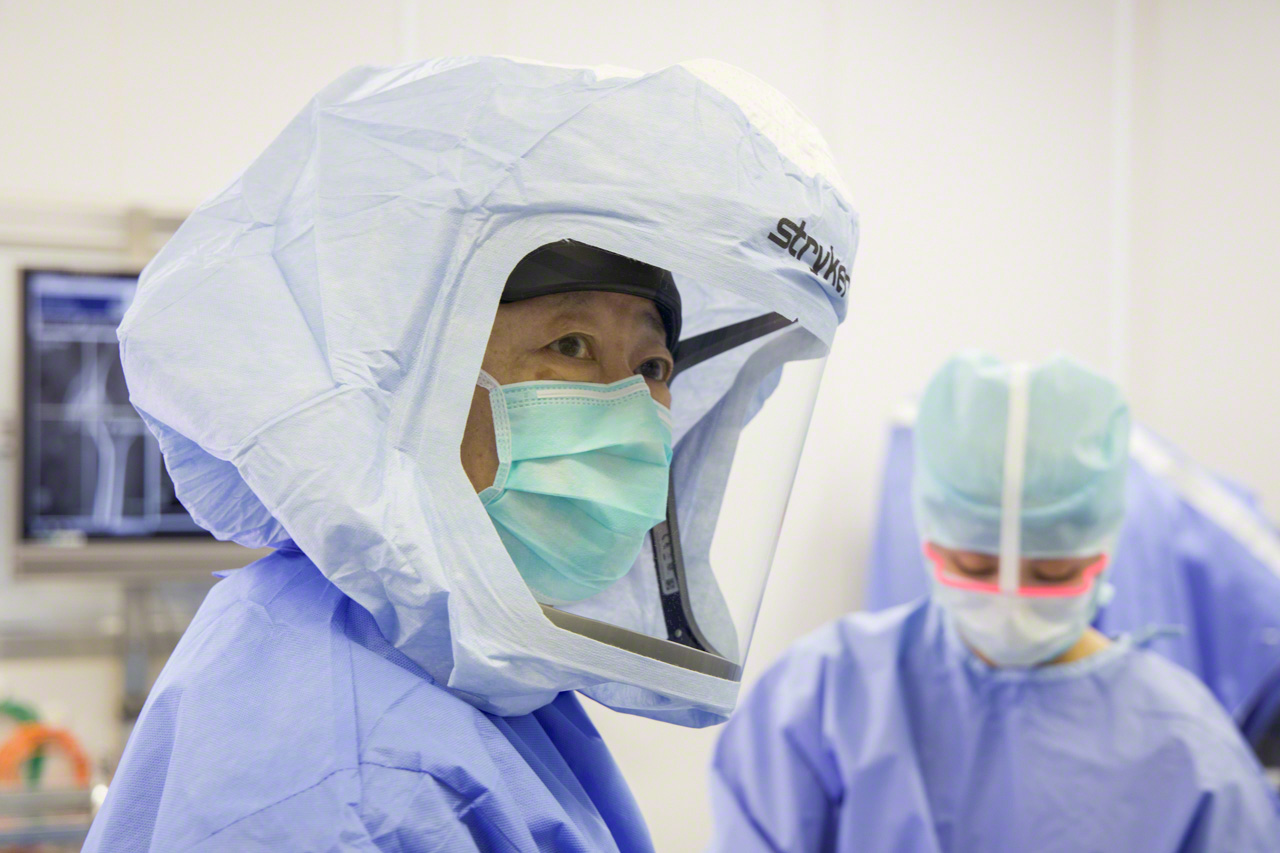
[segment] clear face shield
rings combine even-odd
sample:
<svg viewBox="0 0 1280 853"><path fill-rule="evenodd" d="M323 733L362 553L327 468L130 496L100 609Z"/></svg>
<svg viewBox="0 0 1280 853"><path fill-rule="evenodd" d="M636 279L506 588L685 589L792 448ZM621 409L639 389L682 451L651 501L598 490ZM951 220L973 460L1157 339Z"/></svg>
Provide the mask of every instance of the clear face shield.
<svg viewBox="0 0 1280 853"><path fill-rule="evenodd" d="M509 553L535 593L545 616L557 627L642 656L732 682L740 678L825 363L827 346L798 323L743 300L698 308L708 295L675 279L679 292L660 279L644 280L646 269L623 272L604 284L580 268L570 272L580 283L567 289L613 289L654 299L672 336L671 408L656 407L670 430L670 459L665 496L651 494L652 467L635 460L657 461L656 441L641 442L639 436L653 433L645 407L622 383L582 391L611 397L607 407L597 408L597 421L622 416L621 406L633 406L629 427L639 431L627 440L612 439L611 455L627 457L622 471L633 478L628 498L615 498L606 512L597 501L589 511L621 531L649 512L657 523L634 539L639 551L625 572L594 593L570 602L536 594L549 586L525 569L534 562L495 517ZM503 301L557 291L555 282L545 277L522 288L509 285ZM661 502L641 512L631 505L624 516L614 512L638 491L641 500ZM579 496L592 487L571 477L563 483L563 493ZM560 393L553 383L545 383L542 393ZM516 385L507 394L523 393Z"/></svg>

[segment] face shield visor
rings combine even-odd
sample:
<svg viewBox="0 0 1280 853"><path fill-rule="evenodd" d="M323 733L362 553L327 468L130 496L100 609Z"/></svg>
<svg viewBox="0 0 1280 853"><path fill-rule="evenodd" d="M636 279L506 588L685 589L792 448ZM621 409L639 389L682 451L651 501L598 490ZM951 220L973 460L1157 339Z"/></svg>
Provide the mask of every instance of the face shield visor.
<svg viewBox="0 0 1280 853"><path fill-rule="evenodd" d="M523 258L509 276L501 300L504 304L559 293L593 291L620 293L652 300L662 320L674 366L668 379L670 409L650 399L642 382L580 388L579 383L533 382L497 387L486 381L497 420L509 423L496 429L504 467L512 453L533 498L491 488L481 493L506 547L548 619L558 627L660 661L730 681L740 677L825 362L825 347L786 316L745 303L719 305L712 317L692 316L686 328L680 288L669 270L568 239L541 247ZM635 556L618 570L600 573L599 564L617 560L619 548ZM529 439L517 433L559 430L565 434L553 441ZM603 488L595 480L608 470L619 480ZM504 484L520 478L502 469L497 479ZM581 551L587 565L564 556ZM654 489L658 469L663 467L661 489ZM575 422L584 418L595 421L595 429ZM668 453L658 450L665 433ZM505 509L493 499L517 505Z"/></svg>

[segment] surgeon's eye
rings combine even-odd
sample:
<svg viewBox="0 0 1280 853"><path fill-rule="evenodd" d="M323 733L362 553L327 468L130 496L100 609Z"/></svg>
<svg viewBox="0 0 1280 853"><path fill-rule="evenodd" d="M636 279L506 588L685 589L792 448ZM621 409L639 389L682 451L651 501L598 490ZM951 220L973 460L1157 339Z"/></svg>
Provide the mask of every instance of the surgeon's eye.
<svg viewBox="0 0 1280 853"><path fill-rule="evenodd" d="M1053 564L1049 565L1033 565L1032 576L1039 582L1049 584L1056 584L1074 580L1079 571L1079 566L1071 564Z"/></svg>
<svg viewBox="0 0 1280 853"><path fill-rule="evenodd" d="M576 334L570 334L555 341L548 347L558 354L571 358L581 359L590 357L590 345L584 336Z"/></svg>
<svg viewBox="0 0 1280 853"><path fill-rule="evenodd" d="M637 375L643 376L646 380L663 383L668 382L673 371L673 367L670 361L660 358L651 358L642 363L636 371Z"/></svg>
<svg viewBox="0 0 1280 853"><path fill-rule="evenodd" d="M976 578L984 578L994 576L998 570L998 565L991 563L968 562L960 560L955 561L956 568L965 575Z"/></svg>

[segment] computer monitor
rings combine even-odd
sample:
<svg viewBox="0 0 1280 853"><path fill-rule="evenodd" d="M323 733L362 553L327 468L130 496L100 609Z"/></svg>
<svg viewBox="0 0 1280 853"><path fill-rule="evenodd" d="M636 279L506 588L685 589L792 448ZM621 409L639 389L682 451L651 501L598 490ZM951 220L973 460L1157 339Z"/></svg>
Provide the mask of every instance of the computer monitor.
<svg viewBox="0 0 1280 853"><path fill-rule="evenodd" d="M112 571L183 573L188 568L233 568L254 558L253 552L214 541L190 516L178 500L156 440L129 401L115 332L137 289L138 274L31 268L21 270L22 396L19 570Z"/></svg>

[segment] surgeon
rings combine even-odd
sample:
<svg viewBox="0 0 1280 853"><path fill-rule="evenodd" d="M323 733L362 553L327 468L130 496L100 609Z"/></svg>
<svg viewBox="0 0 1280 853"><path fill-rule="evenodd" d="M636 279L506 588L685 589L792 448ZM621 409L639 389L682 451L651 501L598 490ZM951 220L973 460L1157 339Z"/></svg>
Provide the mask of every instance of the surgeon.
<svg viewBox="0 0 1280 853"><path fill-rule="evenodd" d="M690 727L723 722L731 711L772 549L722 556L741 520L721 506L769 507L752 529L778 530L795 459L788 458L775 495L737 495L729 480L739 436L782 383L811 403L833 335L844 314L858 226L822 138L779 93L734 67L702 60L647 74L471 57L351 71L321 92L231 186L199 208L146 270L118 335L132 401L157 439L181 501L211 534L267 553L216 584L159 677L133 731L84 849L91 851L651 851L645 820L576 694L618 710ZM799 447L807 419L772 418L781 445Z"/></svg>
<svg viewBox="0 0 1280 853"><path fill-rule="evenodd" d="M725 730L715 752L712 779L716 851L1117 851L1272 851L1280 849L1278 805L1251 753L1218 703L1193 676L1144 648L1142 636L1104 637L1088 625L1109 594L1108 561L1121 521L1129 426L1129 410L1115 385L1064 356L1034 367L969 352L950 360L929 383L919 408L914 499L933 587L929 598L888 610L847 616L802 641L761 677Z"/></svg>

